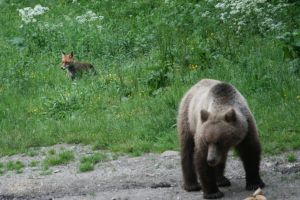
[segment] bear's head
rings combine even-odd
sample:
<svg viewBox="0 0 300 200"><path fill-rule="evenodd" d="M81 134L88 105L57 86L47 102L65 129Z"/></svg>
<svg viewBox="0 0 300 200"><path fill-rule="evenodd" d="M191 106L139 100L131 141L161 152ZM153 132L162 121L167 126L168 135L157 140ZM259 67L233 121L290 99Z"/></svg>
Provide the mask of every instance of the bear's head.
<svg viewBox="0 0 300 200"><path fill-rule="evenodd" d="M227 111L228 112L223 113L213 114L205 110L201 110L200 114L202 123L201 124L197 131L199 136L196 142L201 142L203 148L204 147L207 157L207 161L208 165L213 166L217 166L217 165L226 161L227 154L231 147L235 146L241 141L243 136L241 128L241 123L237 114L235 110L232 108Z"/></svg>

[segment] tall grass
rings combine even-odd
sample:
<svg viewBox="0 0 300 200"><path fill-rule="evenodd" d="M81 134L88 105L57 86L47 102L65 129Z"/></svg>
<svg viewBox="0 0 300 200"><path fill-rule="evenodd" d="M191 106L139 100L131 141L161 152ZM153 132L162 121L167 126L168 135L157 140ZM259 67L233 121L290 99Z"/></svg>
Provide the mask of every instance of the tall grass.
<svg viewBox="0 0 300 200"><path fill-rule="evenodd" d="M176 132L176 114L179 101L186 90L202 78L220 79L234 84L247 98L256 118L265 152L275 153L300 147L299 124L300 103L299 64L299 50L297 45L299 40L299 11L297 3L288 3L276 17L285 25L279 30L262 30L257 27L256 16L247 21L247 25L237 32L233 22L229 20L224 22L219 18L220 10L214 7L217 2L156 1L145 0L135 1L78 1L74 4L71 0L57 1L9 1L1 0L0 5L0 44L1 48L0 85L0 156L26 151L30 147L44 146L59 143L77 143L92 144L97 148L130 153L138 153L178 148ZM85 76L72 82L60 68L61 51L74 51L77 60L91 62L99 72L97 76ZM28 6L34 7L37 3L50 9L42 15L36 16L37 22L26 24L22 22L17 10ZM75 17L84 15L89 9L104 19L81 23L77 22ZM209 10L209 17L201 17ZM270 1L276 6L278 1Z"/></svg>

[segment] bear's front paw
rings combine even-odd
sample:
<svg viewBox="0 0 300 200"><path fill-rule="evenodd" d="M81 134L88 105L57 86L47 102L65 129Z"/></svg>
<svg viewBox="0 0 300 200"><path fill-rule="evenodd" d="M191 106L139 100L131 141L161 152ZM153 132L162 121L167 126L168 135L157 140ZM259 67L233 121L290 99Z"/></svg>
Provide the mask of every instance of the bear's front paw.
<svg viewBox="0 0 300 200"><path fill-rule="evenodd" d="M254 182L250 182L246 184L246 190L255 190L259 188L263 188L265 187L265 183L261 180L260 179Z"/></svg>
<svg viewBox="0 0 300 200"><path fill-rule="evenodd" d="M228 178L227 178L224 176L223 176L217 180L217 186L223 187L227 187L231 185L231 183Z"/></svg>
<svg viewBox="0 0 300 200"><path fill-rule="evenodd" d="M217 191L219 192L209 194L205 194L204 192L203 197L205 199L213 199L222 198L224 195L224 193L220 191Z"/></svg>
<svg viewBox="0 0 300 200"><path fill-rule="evenodd" d="M183 187L186 191L190 192L193 191L197 191L201 190L201 186L197 183L193 184L184 184Z"/></svg>

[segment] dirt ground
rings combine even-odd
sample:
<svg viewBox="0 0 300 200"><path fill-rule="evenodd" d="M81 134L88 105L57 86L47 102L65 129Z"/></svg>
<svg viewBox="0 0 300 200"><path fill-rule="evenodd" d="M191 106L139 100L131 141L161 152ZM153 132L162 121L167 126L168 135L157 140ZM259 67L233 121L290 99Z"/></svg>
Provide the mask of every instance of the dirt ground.
<svg viewBox="0 0 300 200"><path fill-rule="evenodd" d="M122 156L115 160L96 164L94 171L82 173L78 172L79 160L80 156L94 153L89 146L75 145L56 145L57 146L41 148L36 156L32 157L24 155L17 155L0 158L0 162L6 162L10 160L18 160L23 162L26 166L20 174L13 172L7 172L0 177L0 200L26 199L51 200L49 199L61 200L165 200L197 200L202 199L202 192L192 192L188 193L181 188L182 181L180 165L180 159L177 151L167 151L161 154L146 154L140 157ZM263 157L261 167L261 174L263 179L267 186L263 190L264 195L270 200L278 199L283 200L300 200L300 151L294 153L298 161L291 163L287 162L287 157L288 153L272 157ZM230 155L228 159L226 170L226 176L231 179L232 186L227 188L221 188L225 195L224 200L241 200L249 196L254 192L244 190L245 186L244 173L241 162L236 158ZM52 173L48 175L42 175L42 171L41 166L33 167L27 167L32 160L43 160L46 152L50 149L62 149L63 148L75 152L76 160L67 165L51 167Z"/></svg>

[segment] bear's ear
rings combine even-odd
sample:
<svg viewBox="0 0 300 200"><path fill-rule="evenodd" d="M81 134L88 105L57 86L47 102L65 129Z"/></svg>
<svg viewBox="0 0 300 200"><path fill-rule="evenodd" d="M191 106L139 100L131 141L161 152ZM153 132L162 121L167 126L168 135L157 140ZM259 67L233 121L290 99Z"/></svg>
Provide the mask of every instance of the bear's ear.
<svg viewBox="0 0 300 200"><path fill-rule="evenodd" d="M230 122L235 122L236 120L236 113L234 109L232 107L230 110L226 112L225 117L225 121Z"/></svg>
<svg viewBox="0 0 300 200"><path fill-rule="evenodd" d="M209 112L203 109L200 111L201 121L203 122L207 121L207 120L209 116Z"/></svg>

